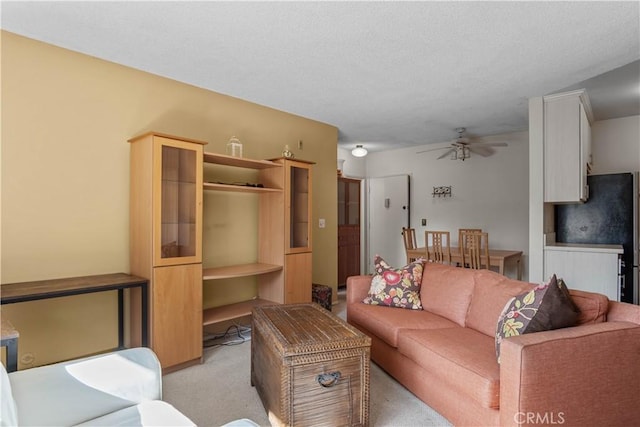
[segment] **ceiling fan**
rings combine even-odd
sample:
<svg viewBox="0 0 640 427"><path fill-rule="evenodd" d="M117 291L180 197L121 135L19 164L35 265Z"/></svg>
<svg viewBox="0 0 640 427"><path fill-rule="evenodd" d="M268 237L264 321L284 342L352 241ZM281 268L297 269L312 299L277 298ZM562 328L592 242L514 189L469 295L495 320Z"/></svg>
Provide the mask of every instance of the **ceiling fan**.
<svg viewBox="0 0 640 427"><path fill-rule="evenodd" d="M416 154L444 149L448 150L436 159L442 159L449 156L451 160L464 160L470 157L471 152L487 157L495 153L495 150L491 147L508 146L508 144L504 142L480 142L474 143L469 139L462 136L462 135L467 130L463 127L455 128L458 133L457 139L451 142L449 147L442 147L419 151Z"/></svg>

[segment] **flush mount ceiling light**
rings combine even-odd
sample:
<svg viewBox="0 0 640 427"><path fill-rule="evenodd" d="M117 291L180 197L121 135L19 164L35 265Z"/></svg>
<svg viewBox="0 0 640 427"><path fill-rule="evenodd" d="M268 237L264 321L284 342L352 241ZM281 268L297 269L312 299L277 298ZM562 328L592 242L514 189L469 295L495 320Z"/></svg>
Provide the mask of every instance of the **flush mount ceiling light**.
<svg viewBox="0 0 640 427"><path fill-rule="evenodd" d="M366 156L368 152L367 149L364 148L363 145L356 145L356 146L351 152L353 156L358 157L362 157Z"/></svg>

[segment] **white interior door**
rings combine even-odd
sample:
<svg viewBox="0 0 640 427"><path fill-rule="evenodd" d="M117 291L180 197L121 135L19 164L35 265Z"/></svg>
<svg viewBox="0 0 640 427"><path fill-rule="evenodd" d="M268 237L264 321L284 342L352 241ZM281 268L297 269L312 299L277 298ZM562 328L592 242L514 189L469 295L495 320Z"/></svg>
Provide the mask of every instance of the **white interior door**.
<svg viewBox="0 0 640 427"><path fill-rule="evenodd" d="M368 250L366 263L367 269L366 273L374 272L373 258L377 253L390 265L398 268L406 265L406 256L401 233L403 227L409 227L410 209L410 175L397 175L385 177L367 179L368 189L368 198L367 202L368 212Z"/></svg>

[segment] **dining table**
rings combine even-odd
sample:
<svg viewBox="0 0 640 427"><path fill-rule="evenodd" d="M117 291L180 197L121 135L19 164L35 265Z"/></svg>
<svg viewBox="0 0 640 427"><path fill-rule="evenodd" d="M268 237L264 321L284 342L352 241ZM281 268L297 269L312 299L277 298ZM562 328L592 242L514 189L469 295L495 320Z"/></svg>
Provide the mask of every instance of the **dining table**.
<svg viewBox="0 0 640 427"><path fill-rule="evenodd" d="M511 263L515 263L516 267L517 280L522 280L522 251L512 250L489 249L489 260L490 266L498 268L498 272L504 276L505 266ZM418 247L413 249L407 249L407 256L410 258L427 258L427 247ZM452 246L450 247L451 255L451 260L452 264L456 263L461 264L462 260L461 252L459 247Z"/></svg>

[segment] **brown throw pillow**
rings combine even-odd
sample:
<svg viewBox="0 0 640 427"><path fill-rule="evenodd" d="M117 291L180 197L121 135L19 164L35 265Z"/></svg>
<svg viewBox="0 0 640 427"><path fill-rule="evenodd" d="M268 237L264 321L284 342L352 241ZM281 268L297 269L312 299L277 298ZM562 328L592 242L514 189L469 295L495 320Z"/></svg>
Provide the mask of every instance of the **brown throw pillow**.
<svg viewBox="0 0 640 427"><path fill-rule="evenodd" d="M399 269L395 269L387 264L378 254L374 257L375 269L375 274L372 278L370 289L368 295L362 302L366 304L377 305L418 310L422 310L422 304L420 298L420 290L425 260L421 258Z"/></svg>
<svg viewBox="0 0 640 427"><path fill-rule="evenodd" d="M543 284L527 292L514 297L508 301L497 322L495 346L497 358L500 363L500 345L503 339L513 336L535 332L557 329L576 325L580 314L580 310L571 298L569 291L562 279L557 280L555 273L548 283Z"/></svg>

